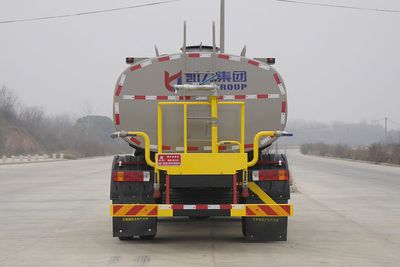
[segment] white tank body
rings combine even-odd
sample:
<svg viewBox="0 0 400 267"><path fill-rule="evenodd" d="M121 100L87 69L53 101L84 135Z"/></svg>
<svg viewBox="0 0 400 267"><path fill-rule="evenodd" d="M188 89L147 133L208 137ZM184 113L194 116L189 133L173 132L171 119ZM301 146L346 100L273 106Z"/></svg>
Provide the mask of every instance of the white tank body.
<svg viewBox="0 0 400 267"><path fill-rule="evenodd" d="M287 96L285 86L281 77L275 69L266 63L257 60L239 56L224 54L215 54L208 52L190 52L184 53L165 55L136 62L128 67L119 77L114 93L114 120L117 130L132 131L142 131L148 134L150 138L152 151L157 152L157 101L204 101L204 92L195 92L190 95L174 94L173 85L184 83L188 84L201 83L213 77L215 82L219 87L218 93L220 101L244 101L246 105L245 112L245 149L250 152L253 148L253 137L257 132L265 130L284 130L287 118ZM188 106L188 151L193 152L205 152L210 151L211 138L209 106ZM183 152L183 108L179 106L164 107L163 120L163 151ZM218 140L235 140L240 141L240 110L238 106L220 106L218 110ZM144 148L144 141L140 138L125 138L127 142L138 148ZM260 147L264 148L277 139L260 139ZM219 149L236 149L229 146Z"/></svg>

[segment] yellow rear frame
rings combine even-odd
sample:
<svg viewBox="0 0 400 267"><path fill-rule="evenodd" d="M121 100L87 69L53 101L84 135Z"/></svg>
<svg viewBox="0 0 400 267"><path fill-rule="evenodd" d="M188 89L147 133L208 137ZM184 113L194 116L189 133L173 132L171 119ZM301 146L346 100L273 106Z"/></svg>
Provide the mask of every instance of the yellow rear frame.
<svg viewBox="0 0 400 267"><path fill-rule="evenodd" d="M147 164L155 169L155 186L160 189L160 171L165 171L167 175L234 175L241 170L243 173L241 183L243 187L247 187L256 195L261 199L264 204L232 204L230 211L230 216L252 216L261 217L292 216L293 212L293 208L291 204L278 204L253 182L248 183L248 168L253 166L257 163L259 154L259 141L261 137L274 137L279 134L275 131L263 131L259 132L254 136L253 143L253 158L249 163L247 155L244 149L245 131L245 103L240 101L224 102L218 102L218 96L209 96L209 101L199 102L190 101L180 102L158 102L158 152L155 156L155 163L150 156L150 140L147 134L143 132L128 132L128 136L139 136L143 138L145 143L145 159ZM190 105L209 105L210 109L212 126L211 127L211 153L188 153L188 142L187 107ZM183 153L170 152L166 153L163 152L163 106L183 106L184 134L184 148ZM165 217L174 216L172 206L167 204L111 204L111 216L116 217ZM241 117L240 128L240 141L232 140L228 140L218 141L218 105L239 105ZM179 165L164 166L158 164L158 155L165 155L170 154L179 155L181 161ZM239 152L219 153L219 144L232 144L239 145ZM136 214L131 214L129 211L134 207L138 205L143 209ZM265 211L265 207L273 210L272 215ZM118 211L113 210L118 206Z"/></svg>

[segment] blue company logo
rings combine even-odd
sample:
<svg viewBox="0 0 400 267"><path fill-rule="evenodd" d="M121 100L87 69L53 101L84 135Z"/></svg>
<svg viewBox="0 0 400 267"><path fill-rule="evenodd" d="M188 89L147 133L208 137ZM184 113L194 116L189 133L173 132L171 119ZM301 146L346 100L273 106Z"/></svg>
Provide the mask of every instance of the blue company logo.
<svg viewBox="0 0 400 267"><path fill-rule="evenodd" d="M247 89L247 71L218 71L214 74L210 73L185 73L186 83L207 83L213 81L217 83L220 87L220 90L230 90L228 91L237 90L243 90Z"/></svg>

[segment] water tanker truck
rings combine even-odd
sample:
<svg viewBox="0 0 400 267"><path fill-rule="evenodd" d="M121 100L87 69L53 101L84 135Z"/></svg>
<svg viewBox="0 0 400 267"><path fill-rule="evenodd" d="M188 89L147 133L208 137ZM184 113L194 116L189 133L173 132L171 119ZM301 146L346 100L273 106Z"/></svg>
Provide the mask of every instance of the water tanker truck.
<svg viewBox="0 0 400 267"><path fill-rule="evenodd" d="M247 240L286 241L288 218L293 212L293 207L288 202L290 195L288 161L284 154L269 154L268 147L281 136L291 136L285 130L288 108L286 87L280 74L272 66L276 60L272 58L247 58L245 47L239 56L225 53L223 39L223 0L221 6L221 43L219 48L215 43L215 28L213 23L213 45L208 45L186 46L186 26L184 26L184 41L180 53L159 55L157 48L155 58L126 58L128 66L119 77L115 87L113 105L113 116L117 131L111 135L115 138L121 138L135 150L132 155L115 155L112 165L110 196L112 202L110 206L113 228L113 236L126 240L134 238L153 239L157 232L157 218L187 216L191 217L228 216L241 218L243 236Z"/></svg>

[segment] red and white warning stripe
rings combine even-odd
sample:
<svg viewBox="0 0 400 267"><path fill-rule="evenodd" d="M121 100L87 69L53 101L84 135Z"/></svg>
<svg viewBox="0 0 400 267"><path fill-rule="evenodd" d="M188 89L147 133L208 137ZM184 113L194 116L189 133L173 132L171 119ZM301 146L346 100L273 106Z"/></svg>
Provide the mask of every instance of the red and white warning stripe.
<svg viewBox="0 0 400 267"><path fill-rule="evenodd" d="M206 96L179 96L175 95L169 96L161 96L141 95L123 95L123 99L126 100L150 100L154 101L165 100L170 101L189 100L204 101L208 101L208 97ZM223 95L219 96L219 100L247 100L268 99L277 99L281 96L278 94L250 94L248 95Z"/></svg>
<svg viewBox="0 0 400 267"><path fill-rule="evenodd" d="M278 74L276 73L274 73L274 79L282 95L285 95L286 93L286 92L280 79Z"/></svg>
<svg viewBox="0 0 400 267"><path fill-rule="evenodd" d="M131 67L130 69L131 71L135 71L151 64L152 64L152 60L150 59L148 60L147 60L139 64L137 64Z"/></svg>
<svg viewBox="0 0 400 267"><path fill-rule="evenodd" d="M179 54L175 54L173 55L163 56L158 58L158 62L163 62L173 60L182 58L181 57L181 55Z"/></svg>
<svg viewBox="0 0 400 267"><path fill-rule="evenodd" d="M180 54L171 54L173 55L162 56L155 59L158 62L162 62L169 61L182 58ZM130 69L131 71L135 71L137 70L145 67L152 64L152 59L149 59L139 64L133 65Z"/></svg>
<svg viewBox="0 0 400 267"><path fill-rule="evenodd" d="M211 57L211 53L187 53L187 56L189 59L194 58L209 58Z"/></svg>
<svg viewBox="0 0 400 267"><path fill-rule="evenodd" d="M120 118L119 107L119 103L117 102L114 103L114 107L115 123L116 125L120 125Z"/></svg>
<svg viewBox="0 0 400 267"><path fill-rule="evenodd" d="M202 204L189 205L185 204L164 204L159 206L160 209L167 210L171 210L169 209L176 210L229 210L233 208L233 207L238 205L230 204L216 204L212 205Z"/></svg>
<svg viewBox="0 0 400 267"><path fill-rule="evenodd" d="M271 68L269 65L259 61L251 59L250 59L246 62L249 64L260 68L266 70L270 70ZM240 56L231 55L223 54L219 54L218 53L217 58L225 60L236 61L240 62L243 58ZM187 59L202 58L211 58L213 54L209 53L187 53ZM181 54L174 54L172 55L162 56L156 59L158 63L159 62L163 62L181 58ZM139 64L133 65L129 70L134 71L142 68L151 64L152 64L152 60L150 59Z"/></svg>
<svg viewBox="0 0 400 267"><path fill-rule="evenodd" d="M250 59L246 62L249 64L258 67L262 69L267 70L269 71L271 68L269 65L265 64L262 62L251 59ZM223 54L218 54L217 58L221 59L235 61L241 61L242 57L238 56Z"/></svg>
<svg viewBox="0 0 400 267"><path fill-rule="evenodd" d="M261 68L265 70L270 70L271 68L270 66L259 61L254 60L250 59L248 60L248 64Z"/></svg>
<svg viewBox="0 0 400 267"><path fill-rule="evenodd" d="M240 56L236 56L224 54L218 54L218 56L217 57L221 59L235 61L241 61L241 57Z"/></svg>
<svg viewBox="0 0 400 267"><path fill-rule="evenodd" d="M286 101L282 101L281 112L281 124L285 124L286 120L286 118L287 106Z"/></svg>
<svg viewBox="0 0 400 267"><path fill-rule="evenodd" d="M162 147L164 152L183 152L185 148L180 146L174 147L167 145L163 145ZM187 149L189 152L202 150L203 151L211 151L213 147L209 146L188 146ZM240 149L241 148L237 145L228 146L224 145L222 145L217 148L221 151L225 151L229 149L228 148L235 151ZM128 139L133 143L137 145L139 145L142 143L138 140L133 138ZM158 150L158 145L152 144L151 143L150 148L152 151ZM253 144L245 144L244 147L246 149L251 149L253 148ZM268 138L265 142L261 142L260 141L261 145L265 145L269 139Z"/></svg>
<svg viewBox="0 0 400 267"><path fill-rule="evenodd" d="M190 213L195 212L198 210L203 210L203 212L207 212L207 210L212 210L216 212L220 211L223 216L241 217L245 216L252 217L257 217L280 216L285 217L293 215L293 206L289 204L278 204L273 204L197 204L193 205L181 204L111 204L110 209L112 217L165 217L182 216L182 214L175 214L176 211L184 213L186 212Z"/></svg>
<svg viewBox="0 0 400 267"><path fill-rule="evenodd" d="M126 78L126 75L124 74L122 74L120 78L119 82L117 86L117 88L115 92L115 96L119 96L121 92L123 86Z"/></svg>

